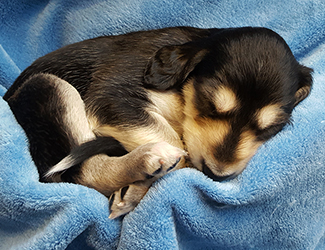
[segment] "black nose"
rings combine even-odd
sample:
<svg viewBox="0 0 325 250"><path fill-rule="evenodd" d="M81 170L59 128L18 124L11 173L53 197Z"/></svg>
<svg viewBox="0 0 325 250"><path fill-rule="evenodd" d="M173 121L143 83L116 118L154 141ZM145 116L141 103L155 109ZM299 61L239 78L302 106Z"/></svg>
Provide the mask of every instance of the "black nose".
<svg viewBox="0 0 325 250"><path fill-rule="evenodd" d="M215 181L216 181L220 182L225 180L230 179L236 176L235 174L228 175L224 176L218 176L214 174L211 170L206 164L204 160L202 162L202 172L210 178Z"/></svg>

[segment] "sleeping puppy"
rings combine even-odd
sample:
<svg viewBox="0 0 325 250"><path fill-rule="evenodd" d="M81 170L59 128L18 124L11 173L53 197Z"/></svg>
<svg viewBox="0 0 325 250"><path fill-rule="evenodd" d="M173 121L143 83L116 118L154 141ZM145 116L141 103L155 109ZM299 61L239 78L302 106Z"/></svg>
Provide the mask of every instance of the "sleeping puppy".
<svg viewBox="0 0 325 250"><path fill-rule="evenodd" d="M234 177L241 173L261 144L277 134L290 120L293 108L308 96L312 85L311 69L301 65L297 62L285 41L277 33L265 28L200 29L189 27L176 27L156 30L136 32L117 36L105 36L69 45L38 59L20 75L4 96L29 139L31 154L38 168L41 181L64 181L82 184L94 188L110 198L111 218L115 218L132 210L139 202L153 182L170 171L184 167L188 162L214 180L219 181Z"/></svg>

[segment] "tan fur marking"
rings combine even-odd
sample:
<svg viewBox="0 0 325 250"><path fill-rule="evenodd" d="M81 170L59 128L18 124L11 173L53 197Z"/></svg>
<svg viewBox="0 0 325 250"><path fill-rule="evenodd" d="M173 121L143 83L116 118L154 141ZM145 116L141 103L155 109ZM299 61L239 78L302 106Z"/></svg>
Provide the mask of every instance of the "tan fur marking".
<svg viewBox="0 0 325 250"><path fill-rule="evenodd" d="M141 145L152 142L158 142L165 141L169 143L174 146L178 147L183 148L181 140L179 136L171 127L166 120L156 113L152 112L151 116L160 121L155 124L150 125L147 127L128 128L118 127L113 127L108 125L104 125L99 127L94 130L95 134L103 136L111 136L120 142L125 147L127 151L131 151Z"/></svg>
<svg viewBox="0 0 325 250"><path fill-rule="evenodd" d="M281 105L277 104L273 104L264 107L258 111L257 112L256 114L258 125L261 129L264 129L273 124L283 117L284 113L281 109Z"/></svg>
<svg viewBox="0 0 325 250"><path fill-rule="evenodd" d="M229 133L230 129L229 123L225 121L202 120L198 122L193 119L186 118L184 122L184 139L187 146L187 149L193 162L196 167L200 166L202 158L207 159L213 159L213 150L215 146L223 143L225 136Z"/></svg>
<svg viewBox="0 0 325 250"><path fill-rule="evenodd" d="M200 169L202 159L209 159L213 162L213 150L216 145L221 144L224 140L225 136L229 133L230 129L230 125L227 121L223 120L213 120L213 119L197 117L197 111L193 104L193 100L195 91L192 83L189 83L184 89L185 108L184 111L185 115L184 126L184 139L193 164L196 167Z"/></svg>
<svg viewBox="0 0 325 250"><path fill-rule="evenodd" d="M198 114L198 112L194 106L193 101L194 103L195 90L193 85L193 81L189 81L184 87L183 89L184 101L184 113L185 117L196 117Z"/></svg>
<svg viewBox="0 0 325 250"><path fill-rule="evenodd" d="M224 141L225 136L231 132L231 127L228 121L222 120L216 120L199 117L196 109L193 103L195 91L192 82L188 82L184 89L184 94L185 106L184 111L185 115L184 126L184 139L193 165L200 170L202 170L202 162L203 158L206 164L215 175L220 176L224 176L241 173L246 166L247 163L256 152L261 143L257 142L253 132L247 131L242 134L234 156L234 161L227 164L219 161L213 156L213 151L217 145L221 145ZM228 108L236 109L238 104L233 103L226 106L228 107L222 110L229 110Z"/></svg>
<svg viewBox="0 0 325 250"><path fill-rule="evenodd" d="M103 136L111 136L122 143L126 150L131 151L141 145L153 142L158 142L165 141L176 147L183 148L183 144L180 137L183 132L181 123L183 118L183 115L181 101L179 95L174 91L170 91L162 93L158 91L149 91L149 97L152 103L147 109L148 114L153 118L154 122L145 127L115 127L108 125L101 125L95 117L87 117L95 134Z"/></svg>
<svg viewBox="0 0 325 250"><path fill-rule="evenodd" d="M180 96L174 91L168 91L163 93L158 91L149 91L148 95L152 103L146 110L155 122L147 125L146 127L125 127L127 126L119 127L114 127L106 124L102 126L95 117L89 116L88 119L92 129L96 135L105 136L111 136L122 143L126 150L131 151L141 145L153 142L158 142L165 141L176 147L183 148L183 144L180 138L183 132L181 123L183 118L182 106Z"/></svg>
<svg viewBox="0 0 325 250"><path fill-rule="evenodd" d="M262 143L256 141L256 137L253 132L249 131L246 131L241 134L239 143L237 149L236 157L240 160L249 159L254 155L259 147Z"/></svg>
<svg viewBox="0 0 325 250"><path fill-rule="evenodd" d="M236 95L230 88L223 86L219 86L215 92L214 101L215 106L218 112L222 112L220 113L232 111L237 108L238 104L237 97L236 99Z"/></svg>
<svg viewBox="0 0 325 250"><path fill-rule="evenodd" d="M149 107L149 111L151 110L166 119L175 131L180 135L183 133L183 128L182 124L183 118L183 114L182 101L180 95L175 90L163 91L148 90L148 96L151 101L153 105Z"/></svg>

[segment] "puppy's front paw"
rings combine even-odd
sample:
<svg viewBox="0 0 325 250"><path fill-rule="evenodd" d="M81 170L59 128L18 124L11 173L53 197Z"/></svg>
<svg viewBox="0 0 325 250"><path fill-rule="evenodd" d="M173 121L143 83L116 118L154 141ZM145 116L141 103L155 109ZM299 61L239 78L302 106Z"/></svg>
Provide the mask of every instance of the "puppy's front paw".
<svg viewBox="0 0 325 250"><path fill-rule="evenodd" d="M146 168L146 179L150 179L154 177L158 178L164 175L174 169L184 156L188 154L183 150L173 146L166 142L155 143L150 145L151 148L145 153L144 158L144 164Z"/></svg>
<svg viewBox="0 0 325 250"><path fill-rule="evenodd" d="M134 209L138 204L148 190L151 184L151 181L143 181L145 182L140 182L124 187L112 194L109 200L110 215L109 216L110 219L114 219L128 213Z"/></svg>
<svg viewBox="0 0 325 250"><path fill-rule="evenodd" d="M135 208L146 193L153 182L167 173L173 170L175 167L180 168L182 158L187 155L185 151L179 148L173 146L166 142L160 142L158 143L148 143L137 148L127 155L125 159L125 166L134 166L134 167L126 169L126 176L131 176L130 185L124 187L120 189L112 194L109 201L110 209L110 219L114 219L131 211Z"/></svg>

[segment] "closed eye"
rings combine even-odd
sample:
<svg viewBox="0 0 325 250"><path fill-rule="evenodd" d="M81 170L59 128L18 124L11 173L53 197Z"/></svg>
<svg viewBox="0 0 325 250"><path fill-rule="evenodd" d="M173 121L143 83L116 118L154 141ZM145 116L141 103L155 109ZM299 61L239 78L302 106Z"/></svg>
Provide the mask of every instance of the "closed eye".
<svg viewBox="0 0 325 250"><path fill-rule="evenodd" d="M266 141L270 139L282 130L289 122L287 123L275 124L271 125L264 129L258 129L256 132L257 140L260 141Z"/></svg>
<svg viewBox="0 0 325 250"><path fill-rule="evenodd" d="M209 102L209 108L208 108L203 112L201 114L202 117L207 117L213 119L228 119L234 115L234 111L232 110L225 112L220 112L215 108L214 104L211 103L213 102Z"/></svg>

